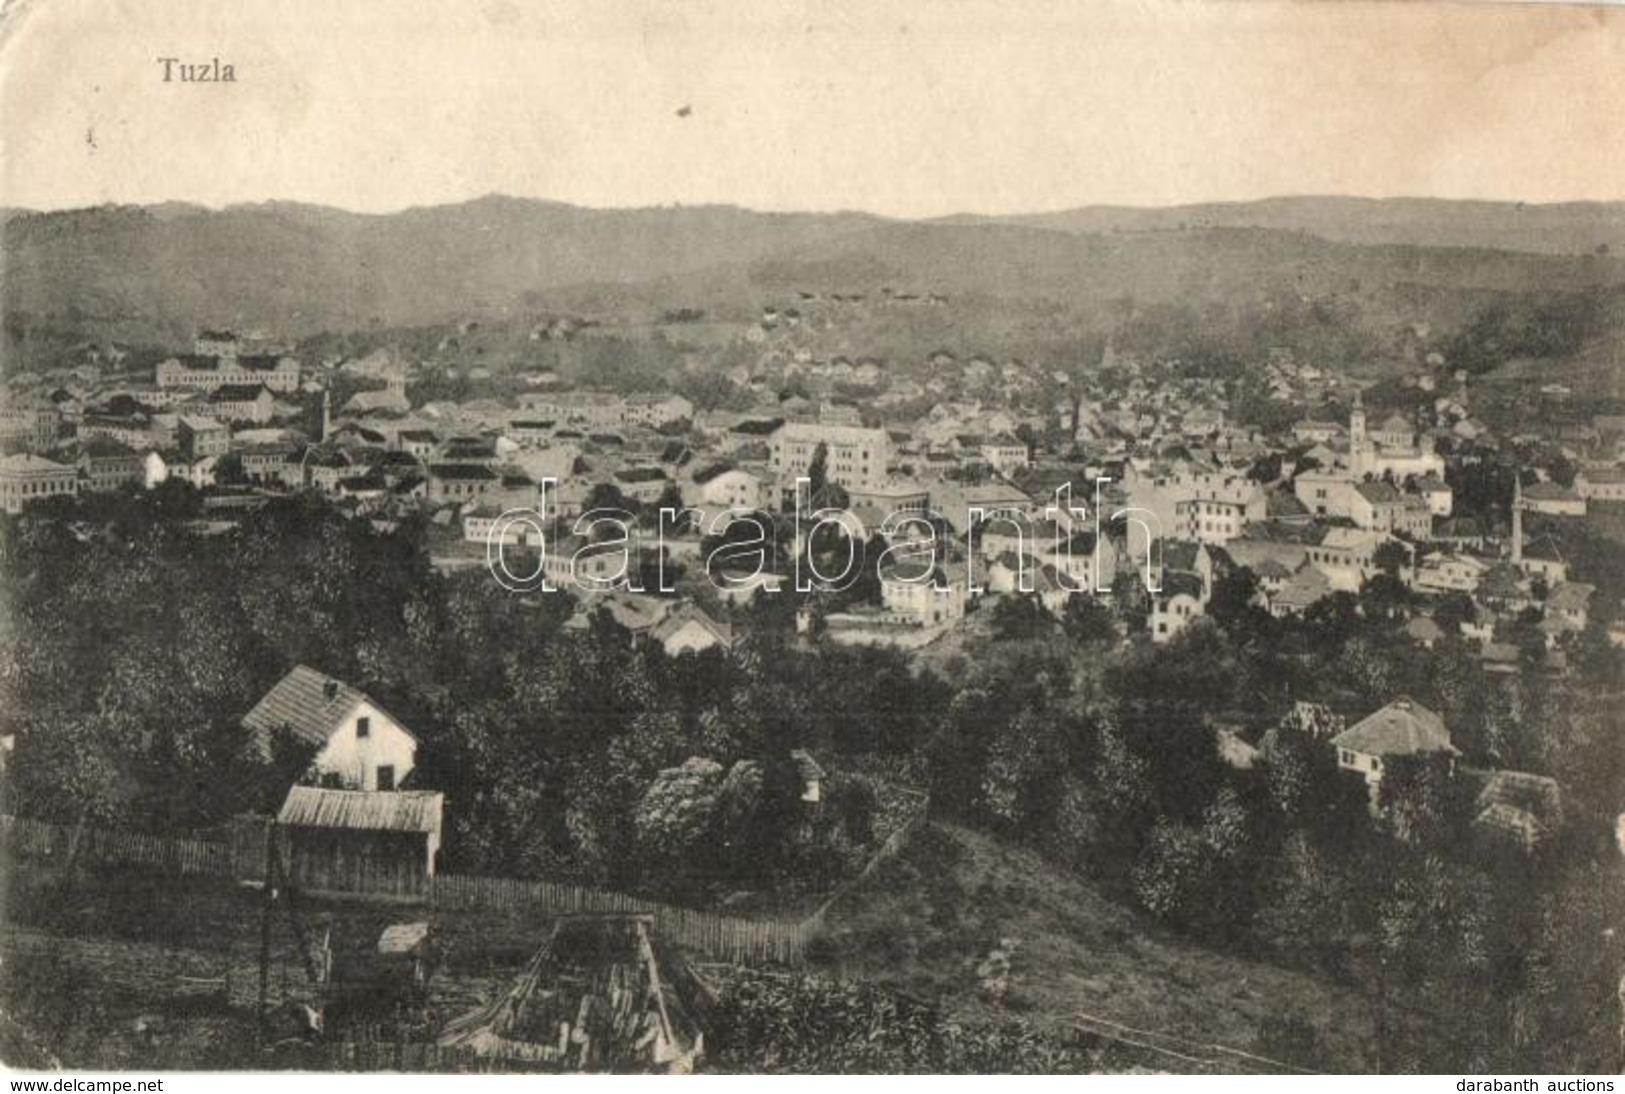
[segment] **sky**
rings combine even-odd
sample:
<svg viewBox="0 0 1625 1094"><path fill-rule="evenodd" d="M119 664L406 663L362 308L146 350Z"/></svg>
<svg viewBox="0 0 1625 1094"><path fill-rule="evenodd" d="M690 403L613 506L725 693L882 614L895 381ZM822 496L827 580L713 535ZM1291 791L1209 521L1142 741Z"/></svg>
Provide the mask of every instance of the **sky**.
<svg viewBox="0 0 1625 1094"><path fill-rule="evenodd" d="M1163 205L1295 194L1480 198L1537 202L1625 199L1625 9L1513 4L966 0L916 2L641 0L11 0L0 28L0 204L33 208L184 201L210 205L290 199L374 213L501 193L607 207L729 202L764 210L858 209L899 217L1034 212L1092 204ZM160 56L233 65L235 83L164 83Z"/></svg>

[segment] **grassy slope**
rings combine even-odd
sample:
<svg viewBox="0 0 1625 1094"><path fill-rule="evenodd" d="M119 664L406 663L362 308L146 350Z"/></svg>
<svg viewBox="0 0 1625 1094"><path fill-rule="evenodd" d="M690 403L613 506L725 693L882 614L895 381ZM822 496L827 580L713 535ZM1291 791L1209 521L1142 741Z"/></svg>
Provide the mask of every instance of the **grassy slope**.
<svg viewBox="0 0 1625 1094"><path fill-rule="evenodd" d="M1274 1055L1284 1050L1262 1037L1269 1023L1292 1017L1316 1028L1322 1059L1306 1053L1293 1061L1358 1072L1376 1069L1372 1006L1356 992L1292 970L1212 952L1160 930L1034 854L967 830L934 824L919 834L907 850L829 911L832 965L844 975L870 977L941 1004L968 1019L1019 1013L1037 1022L1068 1026L1079 1011L1127 1025ZM1002 938L1016 940L1010 993L1002 1004L982 997L975 967Z"/></svg>

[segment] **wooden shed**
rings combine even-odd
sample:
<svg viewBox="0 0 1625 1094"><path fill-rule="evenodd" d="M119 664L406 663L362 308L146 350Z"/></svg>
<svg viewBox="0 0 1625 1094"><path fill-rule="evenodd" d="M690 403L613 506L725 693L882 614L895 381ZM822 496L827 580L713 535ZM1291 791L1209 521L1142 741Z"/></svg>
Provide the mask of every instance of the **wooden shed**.
<svg viewBox="0 0 1625 1094"><path fill-rule="evenodd" d="M433 872L440 841L443 795L429 791L350 791L298 786L291 789L277 818L284 842L288 884L305 890L413 896L420 895Z"/></svg>

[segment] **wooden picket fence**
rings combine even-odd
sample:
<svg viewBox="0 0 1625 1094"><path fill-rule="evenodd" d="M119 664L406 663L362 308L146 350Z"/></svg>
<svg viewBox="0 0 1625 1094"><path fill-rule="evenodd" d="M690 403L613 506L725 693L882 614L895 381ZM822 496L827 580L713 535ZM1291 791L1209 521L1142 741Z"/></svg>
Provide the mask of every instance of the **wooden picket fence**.
<svg viewBox="0 0 1625 1094"><path fill-rule="evenodd" d="M444 874L427 878L420 893L409 894L409 899L447 910L531 910L544 915L597 912L650 914L662 935L674 943L696 949L719 960L748 965L804 963L808 943L818 931L814 920L744 919L660 904L622 893L552 881ZM263 827L248 825L217 840L157 836L135 832L80 828L75 859L82 863L144 867L181 875L257 880L262 876L261 854L254 851L263 839ZM0 817L0 838L9 856L61 863L68 862L76 828L24 818ZM373 892L360 874L351 885L323 892L348 897L401 899L398 891Z"/></svg>
<svg viewBox="0 0 1625 1094"><path fill-rule="evenodd" d="M806 919L740 918L666 905L625 894L563 882L441 873L424 879L421 891L404 894L405 899L445 910L530 910L545 915L592 913L641 913L651 915L659 932L671 942L703 952L715 959L742 965L802 965L813 940L823 933L826 910L879 867L899 854L927 819L922 806L886 840L859 876L845 884ZM81 863L143 867L176 875L258 880L263 876L264 822L246 822L223 827L210 838L159 836L136 832L58 825L27 818L0 816L0 846L10 856L65 864L71 855ZM326 894L358 898L403 899L399 890L376 891L360 873Z"/></svg>
<svg viewBox="0 0 1625 1094"><path fill-rule="evenodd" d="M0 817L0 833L10 854L18 857L66 863L71 855L84 862L112 865L144 866L176 874L219 877L229 877L235 873L236 857L230 844L193 838L157 836L138 832L56 825L25 818Z"/></svg>
<svg viewBox="0 0 1625 1094"><path fill-rule="evenodd" d="M624 894L559 882L476 876L437 875L429 880L427 896L430 905L443 908L532 909L547 914L611 913L641 913L651 915L661 936L675 943L697 949L721 960L742 964L802 964L807 945L816 932L807 921L738 918L660 904Z"/></svg>

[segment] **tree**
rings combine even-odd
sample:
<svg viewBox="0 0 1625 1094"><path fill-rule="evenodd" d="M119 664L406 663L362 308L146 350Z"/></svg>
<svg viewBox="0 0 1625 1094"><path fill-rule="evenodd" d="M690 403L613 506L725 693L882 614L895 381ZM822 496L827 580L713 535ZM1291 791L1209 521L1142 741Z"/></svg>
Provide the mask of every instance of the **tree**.
<svg viewBox="0 0 1625 1094"><path fill-rule="evenodd" d="M1254 602L1259 586L1255 573L1249 567L1240 567L1214 581L1206 613L1226 630L1230 631L1251 620L1254 611L1258 610Z"/></svg>
<svg viewBox="0 0 1625 1094"><path fill-rule="evenodd" d="M1300 832L1288 838L1269 877L1257 921L1262 934L1277 950L1332 970L1338 966L1347 943L1344 920L1348 894L1331 858Z"/></svg>
<svg viewBox="0 0 1625 1094"><path fill-rule="evenodd" d="M685 506L680 485L675 481L670 481L664 488L654 507L662 526L680 532L692 530L696 524L694 514L684 512ZM665 515L668 510L677 514L675 520Z"/></svg>
<svg viewBox="0 0 1625 1094"><path fill-rule="evenodd" d="M1352 593L1336 592L1328 596L1324 596L1308 606L1302 617L1303 626L1314 642L1323 650L1336 650L1351 637L1358 626L1358 600Z"/></svg>
<svg viewBox="0 0 1625 1094"><path fill-rule="evenodd" d="M614 483L606 482L594 483L589 490L583 504L583 510L587 512L600 509L605 509L636 514L640 508L639 503L624 494Z"/></svg>
<svg viewBox="0 0 1625 1094"><path fill-rule="evenodd" d="M1073 641L1087 645L1110 642L1116 639L1118 634L1116 622L1110 609L1091 593L1075 593L1068 597L1062 619L1062 624L1067 634Z"/></svg>
<svg viewBox="0 0 1625 1094"><path fill-rule="evenodd" d="M691 891L720 880L757 881L770 872L776 857L774 844L785 837L789 812L785 798L792 787L784 780L789 758L786 752L784 765L741 760L728 767L703 757L691 757L678 766L660 771L637 805L634 817L637 844L650 876L679 891Z"/></svg>
<svg viewBox="0 0 1625 1094"><path fill-rule="evenodd" d="M1471 596L1462 591L1451 591L1438 599L1435 603L1432 615L1434 621L1446 635L1459 635L1461 624L1472 621L1476 616L1476 606Z"/></svg>
<svg viewBox="0 0 1625 1094"><path fill-rule="evenodd" d="M1373 555L1373 563L1386 575L1395 579L1410 563L1410 553L1402 542L1389 539L1379 545Z"/></svg>
<svg viewBox="0 0 1625 1094"><path fill-rule="evenodd" d="M1359 594L1359 605L1361 614L1366 620L1390 622L1407 618L1411 599L1411 592L1398 577L1388 572L1374 574L1363 582Z"/></svg>
<svg viewBox="0 0 1625 1094"><path fill-rule="evenodd" d="M1378 805L1394 833L1401 839L1419 846L1444 848L1459 846L1466 824L1464 789L1453 777L1454 761L1448 753L1432 752L1384 757L1384 770L1378 793Z"/></svg>
<svg viewBox="0 0 1625 1094"><path fill-rule="evenodd" d="M1578 469L1575 463L1560 452L1553 456L1549 465L1549 473L1553 482L1565 488L1572 488Z"/></svg>
<svg viewBox="0 0 1625 1094"><path fill-rule="evenodd" d="M120 774L120 727L104 715L90 714L55 724L43 724L35 718L22 730L7 775L15 801L9 804L20 814L71 821L77 825L112 822L120 815L123 802Z"/></svg>
<svg viewBox="0 0 1625 1094"><path fill-rule="evenodd" d="M988 757L980 788L980 805L986 816L998 827L1008 832L1025 834L1036 831L1047 819L1053 805L1057 778L1063 769L1064 755L1055 733L1055 719L1028 708L1010 719L996 735Z"/></svg>
<svg viewBox="0 0 1625 1094"><path fill-rule="evenodd" d="M1333 750L1326 741L1284 723L1269 734L1263 754L1264 793L1283 821L1277 826L1279 833L1297 832L1328 848L1347 847L1368 828L1368 793L1361 778L1339 767Z"/></svg>
<svg viewBox="0 0 1625 1094"><path fill-rule="evenodd" d="M828 471L828 445L820 441L815 448L808 467L807 476L810 496L815 499L822 495L829 484Z"/></svg>
<svg viewBox="0 0 1625 1094"><path fill-rule="evenodd" d="M1042 638L1053 631L1053 621L1034 595L1010 594L999 598L991 614L994 633L1001 641L1024 641Z"/></svg>
<svg viewBox="0 0 1625 1094"><path fill-rule="evenodd" d="M1233 936L1245 928L1258 897L1255 864L1255 834L1253 821L1241 795L1233 784L1221 787L1202 817L1201 838L1206 854L1207 875L1201 918L1212 933Z"/></svg>
<svg viewBox="0 0 1625 1094"><path fill-rule="evenodd" d="M952 816L968 816L978 798L980 781L991 742L984 727L1007 715L999 709L999 699L987 688L970 684L957 692L939 717L925 748L925 759L931 799L935 807Z"/></svg>
<svg viewBox="0 0 1625 1094"><path fill-rule="evenodd" d="M722 812L722 793L729 772L718 762L700 757L691 757L679 766L662 771L650 785L638 806L635 816L638 845L652 872L675 881L689 875L716 832Z"/></svg>
<svg viewBox="0 0 1625 1094"><path fill-rule="evenodd" d="M1200 832L1196 827L1164 819L1158 822L1144 851L1133 869L1132 878L1134 896L1141 906L1158 918L1179 926L1190 925L1198 915L1204 882L1208 874L1207 851Z"/></svg>
<svg viewBox="0 0 1625 1094"><path fill-rule="evenodd" d="M1143 632L1146 628L1150 602L1150 596L1138 572L1126 571L1117 574L1112 581L1111 600L1115 610L1131 634Z"/></svg>
<svg viewBox="0 0 1625 1094"><path fill-rule="evenodd" d="M1271 484L1279 480L1282 475L1283 463L1281 454L1277 452L1272 452L1256 458L1246 474L1249 480L1266 485Z"/></svg>
<svg viewBox="0 0 1625 1094"><path fill-rule="evenodd" d="M1115 725L1120 727L1126 745L1145 761L1152 795L1160 815L1194 821L1207 806L1224 773L1214 736L1207 724L1208 714L1229 705L1235 676L1235 662L1227 643L1215 628L1192 628L1168 645L1137 652L1123 664L1108 669L1105 683Z"/></svg>

